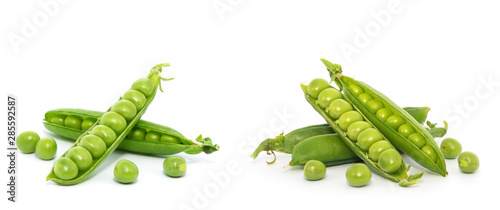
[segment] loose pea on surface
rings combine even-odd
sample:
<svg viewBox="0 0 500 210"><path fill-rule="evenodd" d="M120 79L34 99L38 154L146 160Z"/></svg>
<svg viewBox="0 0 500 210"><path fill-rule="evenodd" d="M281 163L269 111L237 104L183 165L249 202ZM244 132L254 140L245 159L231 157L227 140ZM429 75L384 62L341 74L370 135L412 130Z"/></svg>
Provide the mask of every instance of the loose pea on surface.
<svg viewBox="0 0 500 210"><path fill-rule="evenodd" d="M359 112L355 111L349 111L345 113L341 115L341 116L338 120L338 124L340 128L344 131L347 131L348 128L352 123L360 121L363 121L363 117L362 116Z"/></svg>
<svg viewBox="0 0 500 210"><path fill-rule="evenodd" d="M118 182L126 184L134 182L138 177L139 173L139 171L136 165L132 162L129 160L123 159L119 161L118 162L114 168L114 176L116 180Z"/></svg>
<svg viewBox="0 0 500 210"><path fill-rule="evenodd" d="M310 160L305 164L304 169L304 174L307 180L317 180L321 179L325 176L326 172L326 166L321 161L315 160Z"/></svg>
<svg viewBox="0 0 500 210"><path fill-rule="evenodd" d="M440 148L443 153L444 157L448 159L453 159L459 156L462 151L462 147L460 143L456 139L452 138L447 138L443 140L440 145Z"/></svg>
<svg viewBox="0 0 500 210"><path fill-rule="evenodd" d="M353 142L357 142L357 139L360 133L365 130L372 127L368 122L364 121L360 121L352 123L350 126L349 126L347 131L347 135L351 141L352 140Z"/></svg>
<svg viewBox="0 0 500 210"><path fill-rule="evenodd" d="M61 157L55 161L53 166L54 174L59 178L65 180L67 180L75 178L78 174L78 168L76 164L70 159L66 157Z"/></svg>
<svg viewBox="0 0 500 210"><path fill-rule="evenodd" d="M388 173L392 173L397 171L401 166L402 162L402 157L397 150L393 149L388 149L386 150L380 154L378 162L379 167L384 171Z"/></svg>
<svg viewBox="0 0 500 210"><path fill-rule="evenodd" d="M356 144L364 151L368 151L371 145L378 141L382 140L384 138L380 132L373 128L369 128L365 130L358 135L357 143Z"/></svg>
<svg viewBox="0 0 500 210"><path fill-rule="evenodd" d="M66 117L64 121L64 126L79 130L81 129L82 118L79 116L74 115L70 115Z"/></svg>
<svg viewBox="0 0 500 210"><path fill-rule="evenodd" d="M112 111L109 111L102 115L101 118L100 124L105 125L109 127L114 130L116 134L119 135L126 129L127 123L126 119L124 117L117 113Z"/></svg>
<svg viewBox="0 0 500 210"><path fill-rule="evenodd" d="M105 125L96 125L92 130L90 133L101 138L105 143L106 145L106 147L108 147L118 138L114 130L109 127Z"/></svg>
<svg viewBox="0 0 500 210"><path fill-rule="evenodd" d="M476 171L479 167L479 159L477 155L471 152L466 151L461 153L458 158L458 164L461 171L465 173L472 173Z"/></svg>
<svg viewBox="0 0 500 210"><path fill-rule="evenodd" d="M134 128L129 132L128 137L128 138L140 140L144 140L145 139L146 131L145 129L139 128Z"/></svg>
<svg viewBox="0 0 500 210"><path fill-rule="evenodd" d="M111 106L111 111L115 112L119 114L124 117L127 121L131 121L136 115L137 113L137 109L133 103L131 101L122 99L115 102L116 103Z"/></svg>
<svg viewBox="0 0 500 210"><path fill-rule="evenodd" d="M96 118L88 117L84 119L81 124L81 130L85 131L87 130L94 125L97 120Z"/></svg>
<svg viewBox="0 0 500 210"><path fill-rule="evenodd" d="M327 88L325 89L319 93L317 103L321 108L326 109L330 104L333 100L341 98L342 96L340 92L334 88Z"/></svg>
<svg viewBox="0 0 500 210"><path fill-rule="evenodd" d="M317 99L321 91L329 87L329 83L325 80L321 78L317 78L315 79L314 79L310 82L308 87L307 90L308 94L314 99Z"/></svg>
<svg viewBox="0 0 500 210"><path fill-rule="evenodd" d="M358 187L363 186L369 183L370 179L371 181L372 174L370 170L366 165L361 163L357 163L349 167L346 172L346 178L348 182L351 186Z"/></svg>
<svg viewBox="0 0 500 210"><path fill-rule="evenodd" d="M35 132L31 131L24 131L18 135L16 140L16 144L20 151L26 154L31 153L32 153L35 151L37 143L40 139L39 135Z"/></svg>
<svg viewBox="0 0 500 210"><path fill-rule="evenodd" d="M186 160L183 158L179 156L170 156L165 159L163 163L163 167L165 174L171 177L179 177L183 176L186 172Z"/></svg>
<svg viewBox="0 0 500 210"><path fill-rule="evenodd" d="M144 94L146 96L144 97L149 97L152 93L154 89L154 84L150 79L146 78L140 78L133 83L131 88L140 92Z"/></svg>
<svg viewBox="0 0 500 210"><path fill-rule="evenodd" d="M91 134L87 134L89 135L85 135L80 141L78 145L88 150L91 154L94 159L98 159L99 158L105 153L106 149L106 145L105 143L102 139L97 136Z"/></svg>
<svg viewBox="0 0 500 210"><path fill-rule="evenodd" d="M330 117L336 120L336 119L340 118L341 115L349 111L352 111L353 109L352 105L350 103L343 99L337 99L333 101L332 101L328 109L329 109L328 114Z"/></svg>
<svg viewBox="0 0 500 210"><path fill-rule="evenodd" d="M49 160L54 158L57 152L57 144L55 140L51 137L46 137L42 138L37 142L35 152L37 157L44 160Z"/></svg>
<svg viewBox="0 0 500 210"><path fill-rule="evenodd" d="M379 110L385 107L383 103L379 100L376 99L372 100L366 103L366 105L370 111L371 110L374 114L375 113Z"/></svg>
<svg viewBox="0 0 500 210"><path fill-rule="evenodd" d="M86 149L80 146L75 146L68 150L66 157L72 160L77 166L80 171L85 171L91 167L93 159L91 153Z"/></svg>
<svg viewBox="0 0 500 210"><path fill-rule="evenodd" d="M123 99L131 101L136 106L137 110L138 111L142 109L145 106L146 102L146 98L144 94L136 90L130 89L125 92L122 97Z"/></svg>

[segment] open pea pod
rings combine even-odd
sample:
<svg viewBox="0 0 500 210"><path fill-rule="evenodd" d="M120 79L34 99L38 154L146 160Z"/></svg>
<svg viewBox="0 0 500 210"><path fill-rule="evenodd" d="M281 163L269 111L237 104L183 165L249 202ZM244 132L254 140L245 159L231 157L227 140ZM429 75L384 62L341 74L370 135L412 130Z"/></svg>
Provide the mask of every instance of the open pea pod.
<svg viewBox="0 0 500 210"><path fill-rule="evenodd" d="M147 121L140 120L128 135L117 148L124 151L136 152L145 154L156 155L170 155L185 152L188 154L197 154L203 152L207 154L217 151L219 147L216 143L214 146L209 138L202 138L198 141L194 141L187 138L175 129ZM80 136L102 116L104 112L80 109L65 108L52 110L46 112L43 122L45 128L59 135L75 141ZM77 119L77 123L73 124L65 124L61 121L51 120L55 118L60 119L65 119L69 117ZM144 137L150 137L147 139ZM194 148L200 148L195 150Z"/></svg>
<svg viewBox="0 0 500 210"><path fill-rule="evenodd" d="M382 132L393 145L405 153L418 163L429 170L444 176L448 175L444 155L430 133L406 111L400 107L386 96L380 92L363 82L355 80L342 74L342 70L339 64L333 64L323 58L322 60L325 65L332 74L332 78L346 96L366 117L370 121Z"/></svg>
<svg viewBox="0 0 500 210"><path fill-rule="evenodd" d="M76 140L75 144L59 158L55 161L52 169L46 179L61 185L73 185L81 182L88 176L118 147L128 134L139 121L141 117L146 111L147 107L151 104L156 94L158 88L161 90L161 81L171 80L160 77L163 68L170 65L166 63L154 66L146 78L141 78L133 83L130 90L124 93L116 103L112 106ZM53 118L54 123L63 121L58 118ZM63 122L70 121L66 118Z"/></svg>
<svg viewBox="0 0 500 210"><path fill-rule="evenodd" d="M345 144L350 149L373 170L374 170L382 176L392 181L396 182L401 186L409 186L418 183L424 172L421 173L410 175L409 166L406 164L401 156L378 130L357 108L356 106L351 106L349 101L337 90L330 86L324 86L315 91L323 91L326 89L333 89L333 91L337 92L337 99L351 108L351 111L343 112L323 108L318 104L317 95L315 97L309 94L309 85L305 84L300 85L309 104L320 114L339 136ZM342 123L343 115L354 113L357 117L350 118L348 123L360 122L368 126L367 128L358 135L362 135L365 131L367 134L366 139L370 141L381 141L389 146L379 154L380 158L384 155L384 161L379 160L375 161L373 157L375 152L369 152L368 147L362 148L359 143L350 135L348 133L346 124ZM394 167L386 167L388 162ZM329 102L331 109L334 102ZM332 117L332 115L340 115L340 117ZM371 135L374 131L376 135ZM376 136L381 138L371 137ZM385 157L391 157L387 159ZM323 80L326 84L328 83Z"/></svg>

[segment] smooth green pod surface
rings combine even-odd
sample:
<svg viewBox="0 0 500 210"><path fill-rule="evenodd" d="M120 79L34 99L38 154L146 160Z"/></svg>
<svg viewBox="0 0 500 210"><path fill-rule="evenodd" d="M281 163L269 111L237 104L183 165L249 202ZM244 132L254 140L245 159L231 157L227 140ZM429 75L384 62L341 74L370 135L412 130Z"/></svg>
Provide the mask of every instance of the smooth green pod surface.
<svg viewBox="0 0 500 210"><path fill-rule="evenodd" d="M124 151L134 152L152 155L170 155L179 153L187 150L189 154L199 154L194 151L203 152L209 154L218 150L220 146L212 144L211 138L204 138L200 134L196 140L191 140L187 138L178 131L172 128L147 121L141 120L135 125L133 130L140 130L145 132L152 131L163 134L161 137L175 139L180 143L162 142L144 141L144 136L140 139L136 139L128 135L117 148ZM78 130L53 123L49 120L54 116L61 117L72 115L76 115L86 119L98 119L104 112L80 109L65 108L67 109L58 109L47 111L43 122L45 128L59 135L70 139L75 140L85 132L85 130ZM92 134L98 135L106 141L106 132L97 132L106 128L96 129L103 125L96 125L92 131ZM111 139L116 138L112 136Z"/></svg>
<svg viewBox="0 0 500 210"><path fill-rule="evenodd" d="M125 122L125 126L122 126L120 121L116 121L111 117L106 119L109 124L117 134L117 138L108 148L101 138L93 135L87 135L92 128L101 123L99 118L93 126L78 138L72 147L80 146L80 141L90 136L103 142L98 146L102 146L106 149L102 152L90 151L93 157L94 158L90 167L86 170L79 170L75 163L66 156L69 150L65 152L61 158L68 158L67 165L77 169L77 176L62 176L57 174L60 167L53 167L46 179L61 185L72 185L77 184L84 180L89 175L105 160L107 156L113 152L128 134L132 128L136 125L140 118L145 112L148 106L153 100L159 87L161 91L161 80L168 80L161 78L160 74L163 67L170 66L167 64L159 64L152 68L147 77L154 85L154 89L150 96L146 98L146 104L137 113L135 117L128 123ZM112 112L110 107L103 116ZM124 119L120 114L115 114L121 117L119 120ZM64 166L64 162L60 162L60 166ZM92 149L87 146L87 150Z"/></svg>
<svg viewBox="0 0 500 210"><path fill-rule="evenodd" d="M380 168L377 163L370 159L367 152L363 150L348 138L346 133L338 126L337 122L332 119L321 107L317 106L315 99L309 96L308 91L308 85L302 83L301 87L305 95L306 99L309 103L328 123L350 149L370 167L384 177L392 181L397 182L401 186L407 186L412 185L417 183L423 175L423 172L418 174L409 175L409 166L406 165L402 159L401 163L401 167L395 172L389 173ZM353 106L354 110L359 111L356 106ZM363 116L364 121L369 122L365 117Z"/></svg>
<svg viewBox="0 0 500 210"><path fill-rule="evenodd" d="M443 176L447 175L445 159L433 137L426 128L425 128L407 112L383 94L371 87L367 84L353 79L349 77L342 75L342 70L332 66L337 64L332 64L328 61L322 59L323 62L333 74L332 78L344 94L363 115L376 126L379 131L397 148L405 153L418 163L428 169ZM371 95L375 100L379 101L394 114L385 121L381 119L367 106L359 98L356 94L359 90L352 90L350 87L354 85L360 88L366 93ZM424 151L407 138L413 133L421 134L425 140L426 150ZM428 155L427 151L434 151L436 154Z"/></svg>
<svg viewBox="0 0 500 210"><path fill-rule="evenodd" d="M319 135L308 138L302 141L295 146L292 153L292 159L289 164L291 166L298 165L302 165L306 164L310 160L317 160L322 162L329 166L355 162L360 160L355 153L353 153L349 147L347 147L337 134L322 134L324 135Z"/></svg>

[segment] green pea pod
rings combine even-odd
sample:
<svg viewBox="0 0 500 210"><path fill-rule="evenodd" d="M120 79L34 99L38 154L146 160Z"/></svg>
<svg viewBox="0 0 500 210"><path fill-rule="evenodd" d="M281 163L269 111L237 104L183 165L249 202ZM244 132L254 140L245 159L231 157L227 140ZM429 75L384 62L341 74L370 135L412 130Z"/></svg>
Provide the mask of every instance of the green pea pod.
<svg viewBox="0 0 500 210"><path fill-rule="evenodd" d="M352 102L366 117L370 121L372 122L393 145L408 155L419 164L428 169L443 176L447 175L445 159L442 152L430 133L406 111L399 106L383 94L367 84L343 75L340 65L331 63L324 59L322 61L333 74L332 78L339 87L344 93L348 100ZM358 96L362 94L369 94L373 99L367 103L363 103ZM377 113L382 109L388 110L392 114L387 117L383 117Z"/></svg>
<svg viewBox="0 0 500 210"><path fill-rule="evenodd" d="M364 150L348 137L347 132L342 129L339 124L339 120L335 120L330 117L326 110L322 108L318 105L316 100L312 96L308 94L308 85L304 84L301 84L301 87L305 95L307 101L327 122L339 136L342 140L360 159L364 161L367 166L374 170L382 176L392 181L397 182L401 186L409 186L418 183L421 177L423 176L423 172L418 174L410 175L409 168L404 161L400 155L396 159L401 161L400 165L395 171L389 170L384 170L379 164L379 163L369 158L369 153L365 150ZM371 125L371 128L376 132L380 133L372 123L358 110L356 106L352 106L353 108L358 114L362 118L361 120ZM344 100L349 103L348 99L343 95L339 93ZM383 140L387 138L382 136Z"/></svg>
<svg viewBox="0 0 500 210"><path fill-rule="evenodd" d="M154 155L170 155L184 152L187 154L196 154L203 152L209 154L218 150L219 148L218 144L213 145L210 138L202 138L200 134L201 140L197 141L189 140L179 132L173 128L142 120L140 120L132 130L138 129L144 131L144 135L149 132L154 132L159 133L162 138L171 141L161 141L161 138L156 141L150 141L144 140L144 136L140 139L134 136L128 135L117 148L118 149L126 151ZM45 113L45 117L43 121L45 128L59 135L70 139L75 140L87 130L85 124L87 122L94 122L105 113L103 112L80 109L74 109L69 108L65 109L59 109L51 110ZM57 118L65 119L69 116L75 116L83 120L81 126L74 128L59 124L51 123L52 119Z"/></svg>
<svg viewBox="0 0 500 210"><path fill-rule="evenodd" d="M154 66L146 78L142 78L133 84L131 90L133 94L131 98L133 104L133 108L138 110L126 119L124 114L111 111L113 106L109 108L103 116L97 119L95 123L76 140L75 144L58 159L54 163L53 167L46 179L61 185L72 185L80 183L94 171L121 143L132 129L138 122L156 95L157 89L161 89L161 81L172 80L163 78L160 75L163 67L170 66L166 63ZM108 131L106 134L114 133L109 146L106 143L101 137L89 134L97 125L101 125ZM75 147L84 148L79 151L88 151L83 153L76 153L77 159L73 159L67 155ZM83 164L79 165L82 157L88 157L81 154L91 154L91 164L86 163L84 169ZM131 109L129 113L133 113Z"/></svg>
<svg viewBox="0 0 500 210"><path fill-rule="evenodd" d="M308 138L319 135L327 134L331 134L335 133L331 127L327 124L320 124L316 125L308 126L294 130L285 135L281 134L275 138L271 138L267 139L260 143L251 156L254 160L262 151L267 151L269 155L273 153L274 157L273 161L266 163L271 164L276 161L276 157L273 152L276 151L291 154L295 145ZM405 107L404 109L411 115L419 122L424 123L431 108L425 107ZM427 128L431 134L435 137L442 137L446 132L446 128L439 128L434 126L431 128Z"/></svg>
<svg viewBox="0 0 500 210"><path fill-rule="evenodd" d="M300 165L304 165L307 161L312 160L317 160L322 162L326 165L331 166L338 165L346 163L359 162L360 160L354 152L353 153L349 147L347 147L337 134L323 134L310 137L298 143L294 148L292 154L292 158L288 166Z"/></svg>

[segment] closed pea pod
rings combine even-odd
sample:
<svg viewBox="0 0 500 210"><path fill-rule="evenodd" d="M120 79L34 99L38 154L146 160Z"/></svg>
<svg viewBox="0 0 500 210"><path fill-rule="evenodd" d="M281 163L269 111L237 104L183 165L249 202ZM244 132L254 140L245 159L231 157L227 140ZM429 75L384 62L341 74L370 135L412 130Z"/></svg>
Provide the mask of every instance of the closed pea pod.
<svg viewBox="0 0 500 210"><path fill-rule="evenodd" d="M361 149L356 143L349 139L346 133L347 127L344 127L344 129L340 128L340 124L345 124L340 122L340 119L338 120L331 117L330 113L335 111L330 109L328 113L323 109L316 104L316 99L308 95L308 85L302 83L301 87L304 92L306 99L309 103L327 122L339 136L346 145L361 159L370 167L386 178L398 183L402 186L407 186L412 185L418 182L424 173L409 175L409 168L403 161L399 163L399 168L395 171L387 171L390 169L380 167L380 165L376 162L372 161L369 157L368 151ZM359 111L356 106L351 106L355 112L356 112L361 116L361 120L371 124ZM348 100L343 96L342 100ZM343 113L347 114L348 112ZM359 135L358 140L359 142Z"/></svg>
<svg viewBox="0 0 500 210"><path fill-rule="evenodd" d="M429 131L425 128L407 112L396 104L383 94L365 83L353 79L342 74L342 71L338 64L333 64L326 60L322 60L332 74L335 82L354 106L358 108L363 115L376 126L379 131L397 148L407 154L421 165L430 170L443 176L447 174L444 157ZM358 88L354 89L349 88L354 85L361 88L364 92L369 94L379 101L394 114L389 116L385 120L368 106L364 104L361 99L357 96ZM422 146L422 142L419 142L418 145L413 142L423 141L426 146ZM409 137L412 135L412 141ZM414 135L415 133L421 135Z"/></svg>

